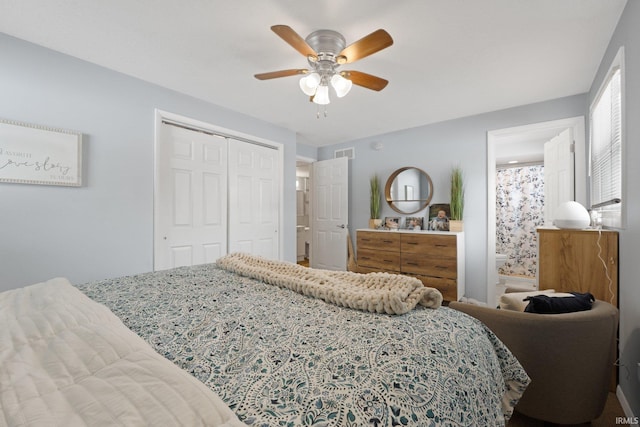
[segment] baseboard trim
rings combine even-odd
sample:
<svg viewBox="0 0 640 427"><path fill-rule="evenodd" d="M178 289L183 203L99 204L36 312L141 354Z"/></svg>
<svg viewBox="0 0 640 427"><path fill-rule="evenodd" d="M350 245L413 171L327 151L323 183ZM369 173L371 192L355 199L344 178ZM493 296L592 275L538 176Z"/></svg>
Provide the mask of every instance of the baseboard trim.
<svg viewBox="0 0 640 427"><path fill-rule="evenodd" d="M629 404L620 385L618 385L616 389L616 395L622 408L624 412L626 417L633 418L635 417Z"/></svg>

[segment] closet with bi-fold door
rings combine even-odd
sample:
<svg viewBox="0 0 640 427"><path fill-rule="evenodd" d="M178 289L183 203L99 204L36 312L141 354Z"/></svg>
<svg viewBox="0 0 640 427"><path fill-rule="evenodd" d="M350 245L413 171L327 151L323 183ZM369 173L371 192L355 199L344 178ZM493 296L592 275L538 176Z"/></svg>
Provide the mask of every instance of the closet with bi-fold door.
<svg viewBox="0 0 640 427"><path fill-rule="evenodd" d="M154 224L154 270L214 262L227 253L241 251L275 259L279 259L281 154L279 148L248 140L242 140L212 131L163 119L157 130L155 153Z"/></svg>

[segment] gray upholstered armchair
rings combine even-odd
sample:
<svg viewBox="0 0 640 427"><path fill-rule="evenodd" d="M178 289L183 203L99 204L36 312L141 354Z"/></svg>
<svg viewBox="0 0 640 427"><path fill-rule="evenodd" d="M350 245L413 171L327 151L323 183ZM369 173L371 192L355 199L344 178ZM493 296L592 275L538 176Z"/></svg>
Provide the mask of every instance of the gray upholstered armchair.
<svg viewBox="0 0 640 427"><path fill-rule="evenodd" d="M606 301L595 301L591 310L564 314L538 314L507 310L501 310L457 302L450 303L449 307L467 313L483 322L493 331L518 359L532 380L515 409L526 416L558 424L575 424L588 422L600 416L604 408L610 386L612 370L614 365L618 319L618 310Z"/></svg>

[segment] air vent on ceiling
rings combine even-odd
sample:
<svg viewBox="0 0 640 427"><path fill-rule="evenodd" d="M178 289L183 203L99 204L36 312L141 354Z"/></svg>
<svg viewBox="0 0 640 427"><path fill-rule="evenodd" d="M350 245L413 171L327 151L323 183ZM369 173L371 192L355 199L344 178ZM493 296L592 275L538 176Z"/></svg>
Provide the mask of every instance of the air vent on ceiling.
<svg viewBox="0 0 640 427"><path fill-rule="evenodd" d="M353 147L349 147L351 148L346 148L334 151L334 158L346 157L349 159L353 159L355 156L355 148Z"/></svg>

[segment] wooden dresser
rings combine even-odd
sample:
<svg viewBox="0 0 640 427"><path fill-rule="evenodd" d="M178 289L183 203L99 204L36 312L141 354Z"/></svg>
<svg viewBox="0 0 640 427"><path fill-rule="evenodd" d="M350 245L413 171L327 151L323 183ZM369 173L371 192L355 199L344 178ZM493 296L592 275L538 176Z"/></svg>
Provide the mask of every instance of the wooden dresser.
<svg viewBox="0 0 640 427"><path fill-rule="evenodd" d="M574 230L550 228L537 228L538 236L539 264L538 271L539 289L554 289L560 292L590 292L597 299L606 301L617 307L618 303L618 232L607 230Z"/></svg>
<svg viewBox="0 0 640 427"><path fill-rule="evenodd" d="M419 279L427 286L440 289L445 301L457 301L465 294L464 265L464 233L417 231L389 231L364 229L357 231L357 258L358 272L371 272L380 271L410 275Z"/></svg>

